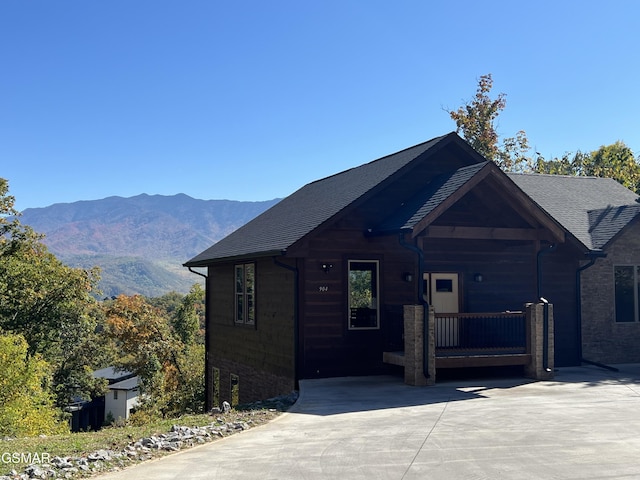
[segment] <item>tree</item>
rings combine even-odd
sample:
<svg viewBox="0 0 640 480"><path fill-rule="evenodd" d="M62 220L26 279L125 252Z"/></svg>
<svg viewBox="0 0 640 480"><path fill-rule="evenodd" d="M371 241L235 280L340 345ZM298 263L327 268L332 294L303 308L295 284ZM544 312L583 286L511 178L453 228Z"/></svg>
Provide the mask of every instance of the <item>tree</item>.
<svg viewBox="0 0 640 480"><path fill-rule="evenodd" d="M612 178L633 191L640 194L640 159L636 159L631 149L622 142L618 141L608 146L601 146L598 150L588 153L583 153L579 151L570 159L570 154L565 154L561 159L555 158L547 161L539 155L536 165L535 172L540 173L583 176L592 176Z"/></svg>
<svg viewBox="0 0 640 480"><path fill-rule="evenodd" d="M584 160L590 156L579 151L575 155L573 159L570 159L570 154L566 153L562 158L554 158L546 161L542 155L538 154L534 171L538 173L558 175L580 175L584 170Z"/></svg>
<svg viewBox="0 0 640 480"><path fill-rule="evenodd" d="M0 436L33 436L41 434L54 434L68 431L67 425L62 419L59 411L54 406L52 397L45 387L49 380L49 365L38 355L29 355L27 342L21 335L7 334L0 334L0 398Z"/></svg>
<svg viewBox="0 0 640 480"><path fill-rule="evenodd" d="M90 339L97 340L94 334L97 324L94 316L96 303L92 294L96 288L99 277L99 269L85 270L66 266L50 253L41 241L42 237L29 228L20 224L14 208L14 199L8 193L8 182L0 178L0 230L2 234L0 238L0 330L23 336L27 343L29 356L39 355L50 364L54 372L54 382L50 388L55 392L58 406L65 406L73 396L88 395L98 387L91 375L91 367L96 366L93 361L83 362L72 360L87 351L97 352L97 343L87 343ZM97 355L85 360L98 359Z"/></svg>
<svg viewBox="0 0 640 480"><path fill-rule="evenodd" d="M506 95L501 92L495 99L491 99L489 95L493 86L493 80L491 74L487 74L480 77L474 98L454 111L447 110L452 119L456 122L457 130L475 150L489 160L493 161L505 171L530 171L533 167L532 161L527 154L530 149L525 131L518 131L514 137L505 137L500 144L500 138L495 126L495 122L498 116L506 108Z"/></svg>
<svg viewBox="0 0 640 480"><path fill-rule="evenodd" d="M173 327L176 334L181 340L186 347L192 344L198 339L200 331L200 318L198 312L198 306L202 305L204 300L204 292L202 288L199 284L194 284L191 289L189 294L184 297L180 305L177 309L173 321Z"/></svg>
<svg viewBox="0 0 640 480"><path fill-rule="evenodd" d="M491 73L480 77L475 95L473 99L454 111L447 111L456 123L458 131L475 150L489 160L493 161L506 172L531 172L568 175L586 175L612 178L635 192L640 194L640 159L636 159L630 148L620 141L608 146L602 146L596 151L588 153L577 152L573 157L568 152L561 158L546 160L539 153L535 160L529 156L530 147L526 133L522 130L518 131L514 137L505 137L501 142L494 123L506 106L506 96L502 92L493 100L489 95L493 86Z"/></svg>
<svg viewBox="0 0 640 480"><path fill-rule="evenodd" d="M95 382L91 375L90 367L95 366L93 361L83 364L73 363L72 358L79 352L96 350L95 345L86 343L91 339L95 339L96 320L90 314L95 301L91 294L98 280L98 272L72 268L63 264L41 244L35 243L29 247L23 246L11 254L0 257L0 326L3 330L23 335L27 342L29 355L39 354L50 363L55 372L54 377L56 382L52 387L56 393L58 405L63 407L75 396L88 395L95 390Z"/></svg>
<svg viewBox="0 0 640 480"><path fill-rule="evenodd" d="M144 400L140 409L142 415L159 415L165 417L183 413L187 411L202 411L204 404L204 351L202 345L184 343L176 332L172 331L169 318L163 316L161 310L153 306L141 296L130 297L121 295L108 306L106 312L107 331L115 340L120 351L121 357L117 364L120 368L135 372L140 378Z"/></svg>
<svg viewBox="0 0 640 480"><path fill-rule="evenodd" d="M30 245L39 240L41 236L36 234L30 227L25 226L20 223L18 218L20 214L14 207L15 203L15 198L8 194L9 190L9 182L5 179L0 177L0 256L6 256L14 253L23 246Z"/></svg>
<svg viewBox="0 0 640 480"><path fill-rule="evenodd" d="M585 175L589 175L613 178L626 187L636 192L640 192L640 164L634 157L632 150L621 141L608 146L602 146L596 151L592 152L584 168Z"/></svg>
<svg viewBox="0 0 640 480"><path fill-rule="evenodd" d="M131 296L120 295L107 307L106 316L107 333L115 339L121 355L120 362L120 367L133 371L140 376L144 388L150 393L154 388L153 381L157 373L164 367L173 363L173 339L166 319L161 318L158 310L145 301L141 295Z"/></svg>

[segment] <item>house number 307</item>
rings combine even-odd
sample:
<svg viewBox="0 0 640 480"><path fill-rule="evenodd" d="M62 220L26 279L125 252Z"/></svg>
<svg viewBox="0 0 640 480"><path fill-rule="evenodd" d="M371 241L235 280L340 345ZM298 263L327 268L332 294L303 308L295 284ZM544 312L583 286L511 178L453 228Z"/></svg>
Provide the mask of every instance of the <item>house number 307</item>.
<svg viewBox="0 0 640 480"><path fill-rule="evenodd" d="M319 287L319 292L325 292L329 291L329 287L327 286L319 286L318 289Z"/></svg>

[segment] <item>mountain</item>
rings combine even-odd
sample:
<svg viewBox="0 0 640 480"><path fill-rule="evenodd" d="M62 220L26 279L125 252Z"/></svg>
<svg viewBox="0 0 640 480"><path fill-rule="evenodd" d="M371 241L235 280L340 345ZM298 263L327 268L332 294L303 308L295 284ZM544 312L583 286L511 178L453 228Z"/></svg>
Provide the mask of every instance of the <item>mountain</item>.
<svg viewBox="0 0 640 480"><path fill-rule="evenodd" d="M98 265L102 270L101 291L106 296L125 294L141 294L153 297L172 291L186 293L192 285L203 279L185 269L182 264L276 203L279 199L257 202L195 199L184 194L169 196L143 194L127 198L114 196L99 200L55 204L47 207L25 209L20 218L21 223L31 226L36 232L45 234L44 242L53 254L70 266L87 268Z"/></svg>

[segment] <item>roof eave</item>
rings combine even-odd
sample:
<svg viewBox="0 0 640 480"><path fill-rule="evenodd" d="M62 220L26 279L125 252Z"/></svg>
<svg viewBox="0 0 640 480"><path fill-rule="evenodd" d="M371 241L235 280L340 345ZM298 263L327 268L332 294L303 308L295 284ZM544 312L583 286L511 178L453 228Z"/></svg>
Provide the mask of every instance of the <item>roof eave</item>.
<svg viewBox="0 0 640 480"><path fill-rule="evenodd" d="M414 232L412 227L400 227L402 228L393 229L379 230L369 229L365 230L364 235L366 237L378 237L396 235L401 235Z"/></svg>
<svg viewBox="0 0 640 480"><path fill-rule="evenodd" d="M272 250L260 252L255 252L239 255L205 259L193 261L189 261L183 264L183 267L206 267L210 265L224 263L243 261L259 258L278 256L282 256L286 254L286 250L280 250Z"/></svg>

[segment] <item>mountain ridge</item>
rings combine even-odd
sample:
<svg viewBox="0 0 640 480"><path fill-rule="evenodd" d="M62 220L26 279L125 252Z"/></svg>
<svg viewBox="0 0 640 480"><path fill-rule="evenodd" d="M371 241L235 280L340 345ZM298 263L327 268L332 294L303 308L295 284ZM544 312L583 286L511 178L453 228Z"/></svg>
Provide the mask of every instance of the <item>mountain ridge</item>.
<svg viewBox="0 0 640 480"><path fill-rule="evenodd" d="M211 200L196 199L182 193L174 195L152 195L144 193L131 197L112 196L97 200L84 200L68 203L56 203L47 207L31 208L23 210L20 221L46 236L42 242L61 260L71 266L87 268L97 265L102 269L101 289L104 295L111 296L122 293L158 296L173 290L185 293L191 285L202 280L183 268L182 264L278 202L279 199L259 201Z"/></svg>

